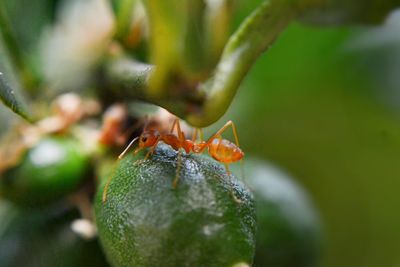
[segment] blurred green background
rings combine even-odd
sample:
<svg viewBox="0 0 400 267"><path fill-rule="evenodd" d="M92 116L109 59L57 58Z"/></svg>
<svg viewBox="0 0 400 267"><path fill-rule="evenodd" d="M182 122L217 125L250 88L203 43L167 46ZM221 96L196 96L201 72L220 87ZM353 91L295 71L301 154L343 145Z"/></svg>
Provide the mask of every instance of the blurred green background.
<svg viewBox="0 0 400 267"><path fill-rule="evenodd" d="M284 32L272 48L260 58L246 79L227 115L219 121L218 126L229 117L237 123L242 146L246 153L267 159L288 171L307 189L320 213L324 226L326 243L321 265L326 267L349 266L399 266L400 220L399 205L400 171L399 156L400 146L399 101L396 97L396 92L400 87L399 79L400 67L398 53L400 46L399 35L400 21L398 16L385 26L378 28L347 27L335 28L320 28L294 23Z"/></svg>
<svg viewBox="0 0 400 267"><path fill-rule="evenodd" d="M237 124L242 147L246 153L269 160L292 174L308 191L320 213L326 240L321 267L339 267L400 266L399 246L400 242L400 195L398 191L400 187L400 123L399 119L400 97L400 40L400 29L400 20L393 19L385 26L378 28L354 27L326 28L294 23L283 33L271 49L260 58L244 82L228 113L214 126L219 127L228 119L234 120ZM53 15L48 15L52 9L44 4L57 1L38 1L36 9L29 11L20 8L21 19L12 21L17 25L33 25L28 34L19 33L30 40L37 37L38 27L53 19ZM259 0L239 3L239 13L235 22L236 26ZM32 50L32 42L22 42L27 51ZM37 63L35 54L30 54L33 64ZM25 6L23 1L14 1L22 4L17 6Z"/></svg>

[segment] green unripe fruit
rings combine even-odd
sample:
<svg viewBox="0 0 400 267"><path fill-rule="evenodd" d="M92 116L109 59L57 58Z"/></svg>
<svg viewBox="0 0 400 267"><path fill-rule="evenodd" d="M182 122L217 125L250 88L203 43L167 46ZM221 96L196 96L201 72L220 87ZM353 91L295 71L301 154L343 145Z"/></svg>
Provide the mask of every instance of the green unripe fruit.
<svg viewBox="0 0 400 267"><path fill-rule="evenodd" d="M80 216L76 210L66 209L62 207L30 210L21 210L13 206L5 205L0 202L0 266L5 267L14 267L18 266L29 267L85 267L89 266L104 267L108 266L100 247L96 239L86 240L81 237L71 230L71 222Z"/></svg>
<svg viewBox="0 0 400 267"><path fill-rule="evenodd" d="M224 267L244 263L237 266L250 266L254 255L255 235L255 211L251 194L244 186L233 178L228 178L226 171L220 164L205 156L183 153L180 165L180 179L175 189L171 185L175 178L177 167L177 153L168 146L160 144L150 159L138 164L133 163L140 158L144 155L136 156L128 155L117 165L108 189L106 202L102 202L103 187L99 188L95 202L95 213L99 237L107 257L113 266L159 266L168 267L191 266Z"/></svg>
<svg viewBox="0 0 400 267"><path fill-rule="evenodd" d="M321 233L321 225L317 214L305 191L296 183L280 170L262 161L247 159L245 166L246 181L253 192L256 201L257 221L257 231L256 254L254 261L254 266L259 267L307 267L318 266L318 260L320 255L322 242Z"/></svg>
<svg viewBox="0 0 400 267"><path fill-rule="evenodd" d="M1 174L0 179L0 195L5 198L21 206L28 207L34 207L48 204L62 197L76 189L78 185L82 182L85 176L89 161L81 146L76 140L66 137L46 137L27 151L17 166Z"/></svg>

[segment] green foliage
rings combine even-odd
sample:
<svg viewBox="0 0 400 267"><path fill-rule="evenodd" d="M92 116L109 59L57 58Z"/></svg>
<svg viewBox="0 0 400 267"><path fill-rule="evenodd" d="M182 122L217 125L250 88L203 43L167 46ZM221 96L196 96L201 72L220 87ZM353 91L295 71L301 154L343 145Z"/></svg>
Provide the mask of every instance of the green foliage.
<svg viewBox="0 0 400 267"><path fill-rule="evenodd" d="M327 266L389 266L397 263L397 239L395 235L400 217L396 215L397 172L398 122L362 93L371 88L369 75L362 73L361 79L354 79L357 73L347 72L355 61L350 57L343 63L336 62L339 53L337 49L349 35L348 31L322 31L293 27L280 38L281 34L293 20L322 25L380 24L389 12L400 5L400 0L292 0L242 1L241 5L252 5L252 14L246 14L228 40L234 1L216 1L225 5L209 7L205 1L150 0L143 2L146 6L144 29L149 27L149 35L144 31L137 35L138 43L130 47L125 40L132 32L133 7L141 0L115 0L111 2L116 20L109 23L117 27L98 43L90 38L96 29L86 35L59 35L62 23L51 29L52 37L74 36L85 41L61 39L76 56L69 67L79 70L80 59L87 58L86 41L94 41L87 51L102 47L85 69L93 79L82 90L96 97L106 106L116 100L130 101L144 100L164 107L195 126L207 126L221 118L232 102L240 85L253 66L257 64L246 85L244 108L235 110L241 115L245 150L269 157L289 168L311 189L328 224L328 233L331 243L323 262ZM239 183L228 181L223 167L207 158L194 155L182 156L181 179L176 190L171 187L177 168L176 152L161 146L152 159L138 165L131 164L136 158L129 156L118 165L109 189L107 203L101 203L101 185L95 201L97 222L104 249L110 261L115 265L172 266L229 266L240 262L251 263L255 242L255 227L253 203L249 192ZM318 255L319 237L318 223L309 219L313 216L302 198L285 198L293 188L291 196L299 196L296 186L284 184L277 188L265 177L262 186L255 186L259 232L256 263L262 266L313 266ZM29 150L18 165L0 176L0 191L2 196L22 206L36 207L51 204L79 189L89 164L80 144L68 137L46 138ZM45 97L54 95L30 63L38 68L38 44L46 24L53 21L58 0L23 1L6 0L7 9L0 8L0 32L5 52L17 74L17 87L8 74L0 75L0 100L25 119L29 114L17 90L20 86L34 99L45 102ZM61 218L60 231L43 222L37 232L33 218L47 216L46 212L24 213L14 222L14 211L0 214L0 246L8 249L0 249L0 265L27 265L16 261L30 259L33 265L55 265L80 266L72 259L85 257L85 249L75 242L67 243L72 238L68 226L72 218ZM35 150L49 142L65 151L66 159L50 165L36 164L49 154ZM14 253L3 240L12 240L19 251ZM279 43L256 63L279 36ZM242 203L234 202L231 185L234 193L244 198ZM144 53L149 37L150 65ZM256 175L250 174L250 183L254 183ZM271 198L281 189L279 199ZM3 224L9 215L11 224ZM93 197L89 189L85 197ZM62 249L68 245L68 254ZM33 247L32 254L25 252ZM52 235L46 232L48 225Z"/></svg>

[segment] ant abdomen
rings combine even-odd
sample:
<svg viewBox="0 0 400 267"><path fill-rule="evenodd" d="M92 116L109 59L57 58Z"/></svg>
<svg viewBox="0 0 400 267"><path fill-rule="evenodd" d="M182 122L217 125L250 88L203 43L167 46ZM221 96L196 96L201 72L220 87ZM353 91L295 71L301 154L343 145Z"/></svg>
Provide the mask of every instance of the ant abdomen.
<svg viewBox="0 0 400 267"><path fill-rule="evenodd" d="M232 163L240 160L243 158L244 154L240 148L236 145L228 140L224 139L215 138L211 143L208 148L209 154L216 160L223 163Z"/></svg>

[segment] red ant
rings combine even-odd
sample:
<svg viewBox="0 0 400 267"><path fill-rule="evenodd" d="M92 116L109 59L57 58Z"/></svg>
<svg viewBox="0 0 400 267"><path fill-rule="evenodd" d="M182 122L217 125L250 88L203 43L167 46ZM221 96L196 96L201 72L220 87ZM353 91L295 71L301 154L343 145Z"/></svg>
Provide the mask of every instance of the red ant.
<svg viewBox="0 0 400 267"><path fill-rule="evenodd" d="M173 182L173 188L176 188L179 178L179 170L181 158L181 148L183 148L186 153L194 152L195 153L202 153L207 148L210 155L216 160L223 163L225 166L228 176L230 176L229 164L241 160L245 155L239 147L239 143L236 128L233 122L229 121L218 131L214 134L206 141L202 141L202 133L200 129L196 129L193 133L192 139L186 139L184 133L181 129L180 123L178 118L176 118L169 133L163 134L155 130L147 130L145 126L142 134L131 141L125 149L118 157L120 161L134 143L139 139L139 147L133 151L135 155L144 148L151 148L143 160L147 160L149 156L153 154L158 143L161 141L171 146L174 150L178 151L178 165L177 174ZM236 144L222 138L222 134L231 125ZM103 191L103 202L105 202L107 197L107 192L111 177L110 178ZM197 132L199 130L201 142L197 143L196 144ZM177 135L173 134L175 127L177 131Z"/></svg>

